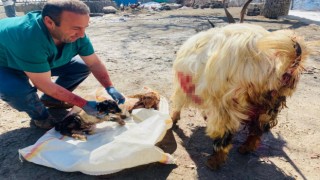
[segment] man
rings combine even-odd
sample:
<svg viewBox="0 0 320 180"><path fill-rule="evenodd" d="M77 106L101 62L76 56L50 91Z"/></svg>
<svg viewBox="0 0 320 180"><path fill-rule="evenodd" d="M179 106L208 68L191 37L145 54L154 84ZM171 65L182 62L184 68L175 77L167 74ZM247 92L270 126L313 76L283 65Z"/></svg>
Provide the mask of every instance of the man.
<svg viewBox="0 0 320 180"><path fill-rule="evenodd" d="M16 16L15 5L15 0L1 0L4 7L5 13L7 17L14 17Z"/></svg>
<svg viewBox="0 0 320 180"><path fill-rule="evenodd" d="M45 106L56 108L69 108L73 105L80 107L87 113L91 115L97 115L97 102L93 101L87 101L71 92L92 72L95 77L117 103L124 103L125 99L113 86L108 74L107 70L103 65L99 58L95 53L91 43L85 32L89 22L89 9L83 2L76 0L54 0L46 3L42 11L30 12L24 16L12 18L7 18L0 20L0 97L12 107L20 111L24 111L29 115L37 127L48 129L54 125L54 120L47 110ZM44 93L40 100L36 92L38 89ZM51 76L59 76L54 84L51 79ZM34 87L28 82L31 81Z"/></svg>

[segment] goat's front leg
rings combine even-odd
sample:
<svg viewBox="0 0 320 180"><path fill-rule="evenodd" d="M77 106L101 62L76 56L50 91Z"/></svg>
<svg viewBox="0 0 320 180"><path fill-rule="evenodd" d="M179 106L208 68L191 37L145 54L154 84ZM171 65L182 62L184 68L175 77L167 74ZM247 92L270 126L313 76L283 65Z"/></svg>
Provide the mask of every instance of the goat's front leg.
<svg viewBox="0 0 320 180"><path fill-rule="evenodd" d="M219 168L222 164L224 164L227 159L229 152L232 147L232 141L234 133L236 132L239 127L240 124L238 120L235 120L230 117L230 112L224 111L224 109L222 108L212 108L214 109L207 110L205 114L207 115L207 124L206 133L209 137L213 139L213 153L208 159L206 164L210 169L215 170Z"/></svg>
<svg viewBox="0 0 320 180"><path fill-rule="evenodd" d="M122 119L120 115L114 115L116 114L110 116L110 121L115 121L120 125L122 126L126 124L124 120Z"/></svg>
<svg viewBox="0 0 320 180"><path fill-rule="evenodd" d="M242 144L238 149L238 151L242 154L246 154L256 150L259 145L261 141L261 137L262 133L260 134L250 134L247 138L245 142L245 143Z"/></svg>
<svg viewBox="0 0 320 180"><path fill-rule="evenodd" d="M229 152L232 147L232 144L231 144L233 136L234 135L229 132L225 132L225 133L222 137L218 137L214 139L213 144L213 153L208 159L206 164L209 168L213 170L217 170L222 164L224 164L227 158L227 156Z"/></svg>
<svg viewBox="0 0 320 180"><path fill-rule="evenodd" d="M270 130L269 120L268 116L264 115L263 115L258 118L253 119L248 125L249 125L249 134L245 142L239 147L238 151L243 154L246 154L256 150L260 144L261 142L261 136L262 136L264 132L266 132Z"/></svg>

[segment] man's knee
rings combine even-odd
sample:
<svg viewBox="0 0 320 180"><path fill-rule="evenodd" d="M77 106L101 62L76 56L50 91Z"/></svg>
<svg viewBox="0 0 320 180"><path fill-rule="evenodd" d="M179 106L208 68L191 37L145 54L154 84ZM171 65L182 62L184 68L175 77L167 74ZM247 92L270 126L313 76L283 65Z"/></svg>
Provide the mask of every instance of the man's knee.
<svg viewBox="0 0 320 180"><path fill-rule="evenodd" d="M88 76L91 72L89 68L82 59L81 57L77 56L72 59L73 61L76 65L75 65L77 70L85 75L87 75Z"/></svg>
<svg viewBox="0 0 320 180"><path fill-rule="evenodd" d="M11 92L10 89L3 89L3 87L0 91L0 96L3 101L5 101L12 106L12 105L16 106L16 105L20 106L27 105L25 104L29 102L28 101L27 99L32 96L33 97L37 96L35 88L28 91L28 90L21 88L15 89L11 89Z"/></svg>
<svg viewBox="0 0 320 180"><path fill-rule="evenodd" d="M6 101L5 99L20 99L24 97L26 97L30 94L38 92L37 91L37 89L33 87L20 87L18 86L14 88L11 86L6 86L0 85L0 95L1 99L5 100Z"/></svg>
<svg viewBox="0 0 320 180"><path fill-rule="evenodd" d="M3 94L2 92L0 95L1 99L4 101L13 108L21 112L25 112L33 119L40 119L38 120L44 119L48 117L48 112L46 108L40 100L36 92L31 93L22 95L21 94L17 95L18 94L15 95L12 93Z"/></svg>

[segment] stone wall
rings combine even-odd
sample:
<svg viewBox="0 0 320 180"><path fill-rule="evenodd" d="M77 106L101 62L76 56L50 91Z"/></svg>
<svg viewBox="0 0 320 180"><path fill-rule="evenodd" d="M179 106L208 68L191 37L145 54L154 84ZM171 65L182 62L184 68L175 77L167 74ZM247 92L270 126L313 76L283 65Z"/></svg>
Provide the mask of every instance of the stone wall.
<svg viewBox="0 0 320 180"><path fill-rule="evenodd" d="M107 6L111 6L116 7L116 5L113 1L109 0L102 0L98 1L100 0L95 1L89 0L91 1L84 1L89 7L90 8L90 12L93 13L102 13L103 11L103 7Z"/></svg>
<svg viewBox="0 0 320 180"><path fill-rule="evenodd" d="M102 13L103 11L102 12L103 7L107 6L111 6L116 7L116 5L113 1L109 0L99 0L93 1L95 0L91 0L89 1L84 1L84 3L85 3L89 6L91 13ZM41 10L45 2L32 2L28 3L16 3L16 11L19 12L24 12L25 14L31 11L40 10Z"/></svg>
<svg viewBox="0 0 320 180"><path fill-rule="evenodd" d="M261 14L266 17L269 18L273 19L277 19L279 16L283 16L288 15L289 9L290 11L291 0L267 0L265 4Z"/></svg>
<svg viewBox="0 0 320 180"><path fill-rule="evenodd" d="M41 10L43 6L46 3L42 2L37 2L39 3L16 3L15 8L16 6L16 11L18 12L22 12L26 14L27 13L31 11L40 10Z"/></svg>

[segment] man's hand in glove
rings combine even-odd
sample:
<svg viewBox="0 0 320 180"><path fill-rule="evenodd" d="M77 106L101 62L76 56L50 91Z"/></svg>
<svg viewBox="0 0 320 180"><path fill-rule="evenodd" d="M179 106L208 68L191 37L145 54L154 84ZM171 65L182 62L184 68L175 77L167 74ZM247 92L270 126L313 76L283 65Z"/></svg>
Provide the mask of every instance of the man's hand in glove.
<svg viewBox="0 0 320 180"><path fill-rule="evenodd" d="M98 103L95 101L88 101L82 108L87 114L93 116L97 117L99 116L99 112L97 108Z"/></svg>
<svg viewBox="0 0 320 180"><path fill-rule="evenodd" d="M108 87L107 86L106 90L111 97L119 104L123 104L125 101L125 100L124 96L120 93L112 86Z"/></svg>

